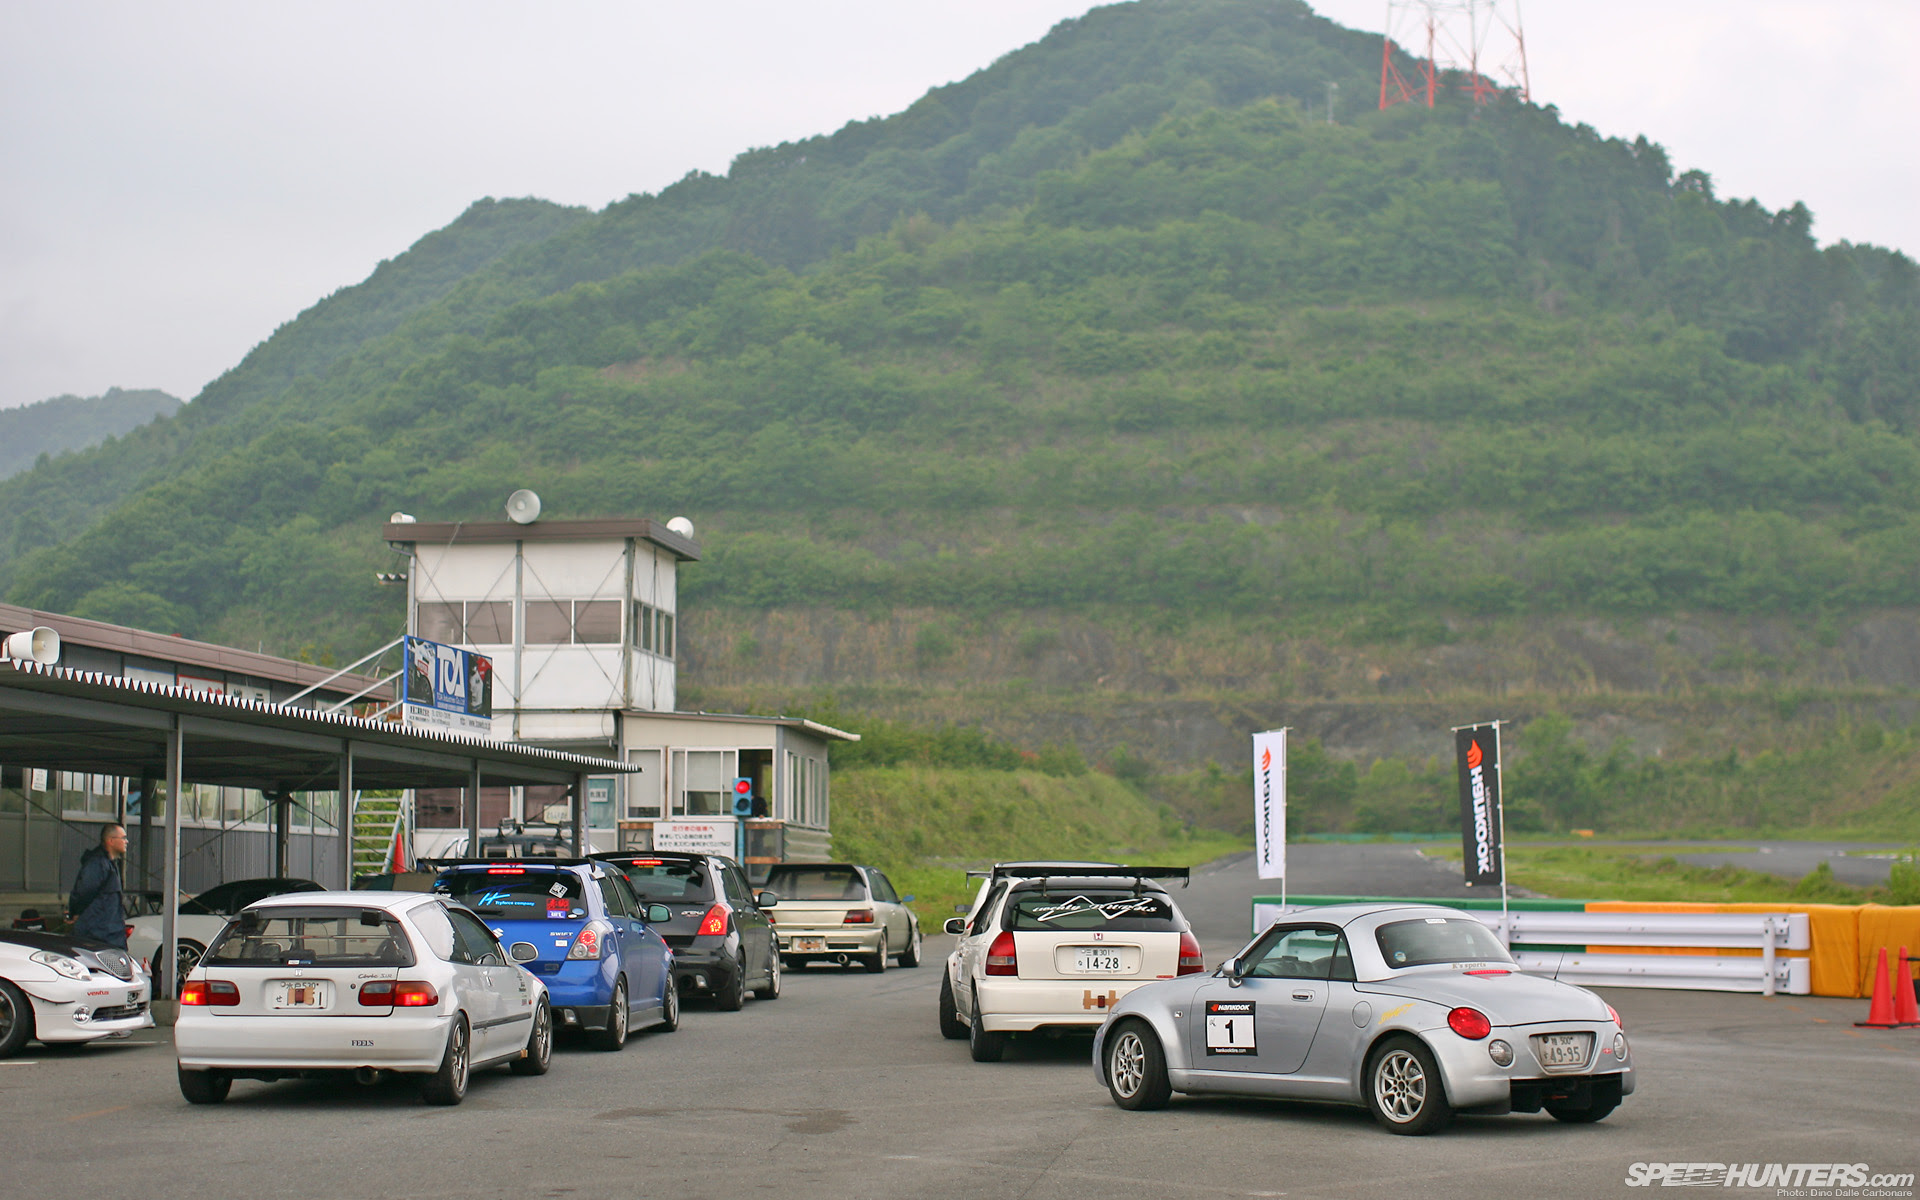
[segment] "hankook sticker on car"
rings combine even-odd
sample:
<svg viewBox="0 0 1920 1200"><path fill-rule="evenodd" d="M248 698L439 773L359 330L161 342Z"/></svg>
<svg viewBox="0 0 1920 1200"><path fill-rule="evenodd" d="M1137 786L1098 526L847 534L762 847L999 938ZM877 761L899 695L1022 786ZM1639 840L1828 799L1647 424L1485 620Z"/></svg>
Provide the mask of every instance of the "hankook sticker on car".
<svg viewBox="0 0 1920 1200"><path fill-rule="evenodd" d="M1206 1038L1205 1047L1207 1055L1251 1055L1256 1053L1255 1018L1255 1003L1250 1001L1208 1001L1205 1006L1206 1016Z"/></svg>

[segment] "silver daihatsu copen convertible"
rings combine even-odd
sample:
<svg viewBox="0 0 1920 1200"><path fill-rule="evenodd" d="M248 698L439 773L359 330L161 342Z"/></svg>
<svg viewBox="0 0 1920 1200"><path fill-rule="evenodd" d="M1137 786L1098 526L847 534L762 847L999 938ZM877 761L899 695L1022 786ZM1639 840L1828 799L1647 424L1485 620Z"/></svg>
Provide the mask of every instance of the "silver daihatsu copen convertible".
<svg viewBox="0 0 1920 1200"><path fill-rule="evenodd" d="M1587 989L1522 972L1500 941L1482 921L1456 909L1429 905L1369 904L1325 907L1289 913L1259 935L1245 950L1210 974L1159 980L1126 994L1095 1036L1093 1059L1097 1077L1122 1109L1164 1108L1174 1091L1300 1099L1363 1105L1392 1133L1422 1134L1441 1130L1455 1114L1547 1113L1564 1122L1587 1123L1605 1118L1635 1086L1628 1042L1615 1009Z"/></svg>

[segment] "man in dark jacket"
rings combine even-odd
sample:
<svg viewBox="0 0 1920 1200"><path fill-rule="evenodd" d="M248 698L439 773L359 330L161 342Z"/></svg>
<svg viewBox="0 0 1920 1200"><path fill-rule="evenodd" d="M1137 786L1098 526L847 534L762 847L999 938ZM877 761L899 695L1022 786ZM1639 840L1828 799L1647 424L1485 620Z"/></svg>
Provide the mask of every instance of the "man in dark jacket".
<svg viewBox="0 0 1920 1200"><path fill-rule="evenodd" d="M122 896L122 882L118 865L128 846L128 838L124 827L112 823L103 828L100 845L83 853L67 906L74 936L97 939L125 950L127 944Z"/></svg>

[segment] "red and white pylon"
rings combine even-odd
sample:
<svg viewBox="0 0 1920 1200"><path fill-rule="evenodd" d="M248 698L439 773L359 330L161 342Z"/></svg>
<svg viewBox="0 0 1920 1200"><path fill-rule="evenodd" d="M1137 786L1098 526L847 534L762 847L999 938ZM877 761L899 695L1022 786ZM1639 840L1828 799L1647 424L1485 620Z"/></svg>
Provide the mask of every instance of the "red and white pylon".
<svg viewBox="0 0 1920 1200"><path fill-rule="evenodd" d="M1388 0L1387 24L1384 32L1379 106L1382 110L1399 103L1422 103L1432 108L1441 85L1440 75L1451 72L1466 76L1462 86L1476 103L1484 103L1502 90L1513 89L1524 102L1531 99L1519 0ZM1418 55L1410 77L1395 62L1396 47L1404 54Z"/></svg>

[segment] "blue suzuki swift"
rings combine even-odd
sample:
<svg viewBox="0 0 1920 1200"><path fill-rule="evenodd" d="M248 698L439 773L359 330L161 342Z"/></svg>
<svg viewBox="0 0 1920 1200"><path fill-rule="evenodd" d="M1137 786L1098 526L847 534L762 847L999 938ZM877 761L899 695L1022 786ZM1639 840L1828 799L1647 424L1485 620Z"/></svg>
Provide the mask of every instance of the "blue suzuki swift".
<svg viewBox="0 0 1920 1200"><path fill-rule="evenodd" d="M643 904L618 871L587 860L562 859L525 861L472 861L445 866L433 888L477 913L519 962L546 984L558 1027L583 1030L598 1048L619 1051L631 1030L655 1027L671 1032L679 1026L680 1002L672 968L672 951L652 926L671 917L665 906Z"/></svg>

